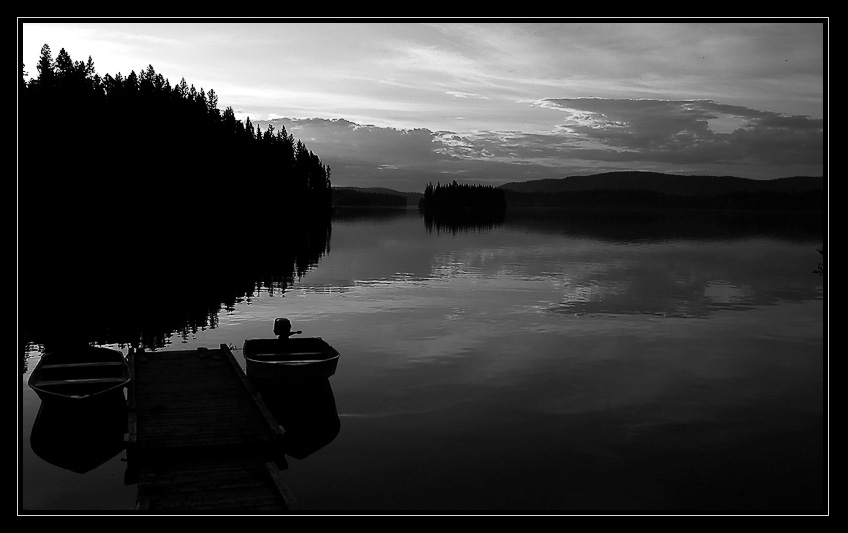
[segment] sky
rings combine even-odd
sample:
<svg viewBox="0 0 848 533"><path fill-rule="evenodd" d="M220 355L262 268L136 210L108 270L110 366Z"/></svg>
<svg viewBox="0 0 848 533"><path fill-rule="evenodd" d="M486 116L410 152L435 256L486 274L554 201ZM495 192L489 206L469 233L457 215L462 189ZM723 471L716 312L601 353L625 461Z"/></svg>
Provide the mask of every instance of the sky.
<svg viewBox="0 0 848 533"><path fill-rule="evenodd" d="M238 120L249 120L264 131L271 124L284 128L330 167L333 187L384 187L406 192L422 192L428 183L462 182L488 185L625 170L651 171L688 175L727 175L755 179L826 174L827 18L774 19L426 19L317 21L294 19L19 19L19 50L25 71L32 77L43 44L49 45L54 59L63 47L74 61L92 60L99 76L136 73L150 66L174 85L184 78L189 86L216 91L219 109L232 108Z"/></svg>

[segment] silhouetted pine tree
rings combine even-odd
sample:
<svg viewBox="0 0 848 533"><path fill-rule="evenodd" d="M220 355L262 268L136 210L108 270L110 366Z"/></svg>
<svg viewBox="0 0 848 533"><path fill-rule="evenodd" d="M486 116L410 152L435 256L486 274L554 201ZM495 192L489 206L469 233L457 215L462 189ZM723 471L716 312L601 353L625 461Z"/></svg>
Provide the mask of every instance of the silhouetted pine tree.
<svg viewBox="0 0 848 533"><path fill-rule="evenodd" d="M128 286L113 278L128 275L134 258L166 254L169 270L155 275L149 270L139 273L133 285L143 286L138 295L142 300L164 290L172 291L177 280L198 275L197 248L214 255L214 250L251 249L257 265L290 265L292 269L274 277L285 281L303 273L325 250L329 229L330 189L329 170L301 143L283 131L259 131L250 122L237 120L232 109L219 110L217 92L189 85L184 78L174 86L151 66L127 74L97 76L92 58L75 63L63 48L53 61L51 48L44 44L36 67L38 75L26 83L23 64L19 100L19 255L21 259L21 286L33 290L50 290L45 281L52 278L73 279L81 288L95 282L110 290ZM233 280L218 271L202 284L213 301L222 302L217 286L223 283L235 295L266 274L229 266ZM279 234L310 235L303 239L284 239L293 248L283 252ZM203 315L191 310L194 322L207 320L212 303L203 301Z"/></svg>
<svg viewBox="0 0 848 533"><path fill-rule="evenodd" d="M459 210L472 211L504 211L506 207L504 191L491 186L479 185L460 184L455 181L443 187L439 182L435 187L431 183L425 188L424 195L418 206L424 210L448 210L455 211Z"/></svg>
<svg viewBox="0 0 848 533"><path fill-rule="evenodd" d="M425 220L425 224L429 231L450 231L454 233L461 231L490 229L503 223L506 210L506 203L503 190L491 186L460 184L455 181L443 187L439 182L436 186L429 183L419 204L419 209Z"/></svg>

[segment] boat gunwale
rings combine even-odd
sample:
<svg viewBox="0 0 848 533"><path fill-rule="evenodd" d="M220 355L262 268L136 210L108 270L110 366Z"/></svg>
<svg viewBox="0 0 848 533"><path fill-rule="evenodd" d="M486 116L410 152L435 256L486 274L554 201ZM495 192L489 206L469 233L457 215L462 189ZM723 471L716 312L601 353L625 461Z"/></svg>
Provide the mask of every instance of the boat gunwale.
<svg viewBox="0 0 848 533"><path fill-rule="evenodd" d="M270 338L248 339L244 341L243 350L243 355L246 360L261 364L284 364L297 365L326 363L338 359L341 355L336 349L321 337L305 337L296 339L276 339ZM292 359L291 356L298 353L313 355L312 359ZM316 350L305 350L299 346L303 344L317 344L320 348ZM272 344L272 349L268 351L252 349L254 343L264 347ZM298 347L296 351L273 350L273 348L285 347L289 341L289 347ZM326 356L317 359L313 356ZM280 359L286 357L289 359Z"/></svg>
<svg viewBox="0 0 848 533"><path fill-rule="evenodd" d="M95 391L89 394L66 394L57 392L48 388L42 387L38 382L30 384L30 388L40 394L44 394L52 398L74 401L87 400L97 398L107 394L112 393L126 386L130 383L131 379L127 379L108 388ZM70 385L78 385L80 384L68 383Z"/></svg>
<svg viewBox="0 0 848 533"><path fill-rule="evenodd" d="M260 364L266 364L300 366L314 364L327 363L339 359L340 355L337 351L336 353L327 358L321 359L298 359L290 360L268 359L259 359L246 355L244 356L246 360ZM273 355L268 357L274 357Z"/></svg>
<svg viewBox="0 0 848 533"><path fill-rule="evenodd" d="M43 400L47 398L75 402L96 399L117 391L128 386L132 379L128 363L122 352L111 348L92 346L86 346L84 351L92 353L100 353L112 355L114 360L94 361L85 361L74 363L50 363L52 356L57 354L62 355L66 352L75 350L60 349L44 353L33 370L27 382L28 386L40 396ZM122 371L120 377L98 378L78 378L51 380L42 379L43 369L77 368L95 367L120 366ZM72 388L87 385L94 385L98 383L114 383L106 388L101 388L82 394L78 394L58 392L57 388L67 387Z"/></svg>

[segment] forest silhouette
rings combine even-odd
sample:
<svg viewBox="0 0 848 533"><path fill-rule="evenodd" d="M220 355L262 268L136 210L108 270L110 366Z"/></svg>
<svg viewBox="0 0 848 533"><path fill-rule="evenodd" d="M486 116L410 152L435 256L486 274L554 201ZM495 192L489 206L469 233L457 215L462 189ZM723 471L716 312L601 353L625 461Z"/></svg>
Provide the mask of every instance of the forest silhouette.
<svg viewBox="0 0 848 533"><path fill-rule="evenodd" d="M490 186L477 184L462 184L455 181L448 184L428 184L418 206L419 211L424 220L428 232L451 233L485 230L502 226L507 208L504 190Z"/></svg>
<svg viewBox="0 0 848 533"><path fill-rule="evenodd" d="M382 207L407 208L407 200L402 194L379 193L375 192L358 190L355 188L333 188L333 207L357 207L361 208L374 207Z"/></svg>
<svg viewBox="0 0 848 533"><path fill-rule="evenodd" d="M18 176L18 215L19 337L23 342L52 343L73 338L90 342L160 346L168 336L214 326L218 311L265 288L284 290L329 251L331 191L330 168L284 128L260 130L248 120L236 120L233 108L218 109L218 94L188 84L184 78L174 86L150 65L136 73L99 76L92 60L74 61L63 48L53 60L51 48L44 44L36 68L38 74L27 81L26 65L22 64L19 89Z"/></svg>

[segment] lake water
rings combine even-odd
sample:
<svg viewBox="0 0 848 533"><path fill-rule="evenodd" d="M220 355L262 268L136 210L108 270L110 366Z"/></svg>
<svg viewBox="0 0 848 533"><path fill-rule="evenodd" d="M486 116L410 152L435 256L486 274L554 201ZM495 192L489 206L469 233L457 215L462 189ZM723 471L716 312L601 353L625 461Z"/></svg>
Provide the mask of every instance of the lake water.
<svg viewBox="0 0 848 533"><path fill-rule="evenodd" d="M330 251L291 287L265 290L219 314L217 325L184 338L175 335L165 350L231 344L238 360L245 338L271 337L274 317L288 317L304 336L322 336L342 354L336 374L329 379L341 429L333 440L302 459L291 458L284 477L305 513L537 513L541 514L668 513L820 514L826 512L827 375L825 278L814 273L824 235L815 231L772 232L750 226L740 232L694 216L670 221L554 222L541 215L508 217L503 224L477 228L428 227L415 210L370 215L342 214L333 221ZM126 458L123 450L83 475L45 460L30 444L40 400L26 386L27 372L20 379L19 502L24 512L117 512L133 510L137 486L125 482ZM33 368L41 353L31 346L27 366Z"/></svg>

